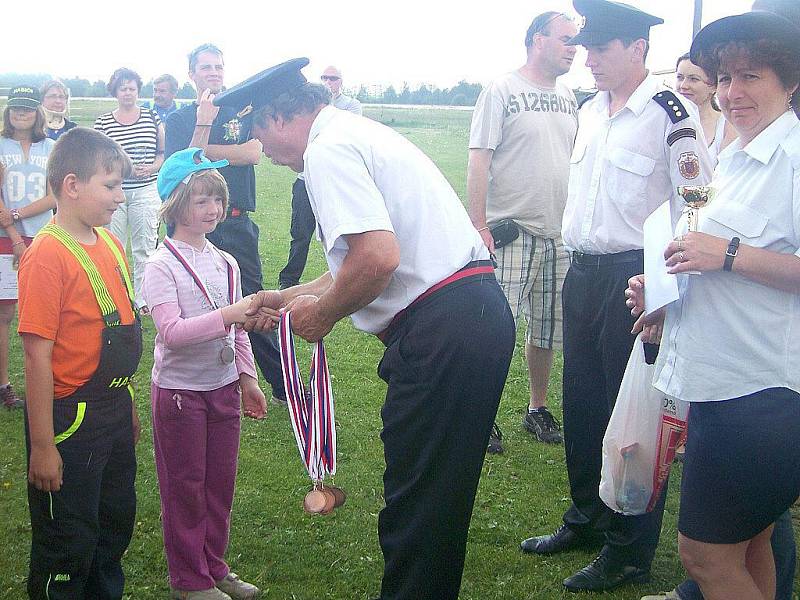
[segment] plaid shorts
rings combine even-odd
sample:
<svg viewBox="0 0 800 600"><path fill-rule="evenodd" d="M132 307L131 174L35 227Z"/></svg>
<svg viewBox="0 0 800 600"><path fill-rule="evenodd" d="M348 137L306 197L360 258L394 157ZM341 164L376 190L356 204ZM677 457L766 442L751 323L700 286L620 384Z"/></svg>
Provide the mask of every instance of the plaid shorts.
<svg viewBox="0 0 800 600"><path fill-rule="evenodd" d="M562 348L562 316L561 291L569 263L569 256L560 238L552 239L537 237L520 228L520 235L516 240L496 251L498 264L496 276L506 296L516 321L521 310L527 321L526 342L536 347L557 350Z"/></svg>

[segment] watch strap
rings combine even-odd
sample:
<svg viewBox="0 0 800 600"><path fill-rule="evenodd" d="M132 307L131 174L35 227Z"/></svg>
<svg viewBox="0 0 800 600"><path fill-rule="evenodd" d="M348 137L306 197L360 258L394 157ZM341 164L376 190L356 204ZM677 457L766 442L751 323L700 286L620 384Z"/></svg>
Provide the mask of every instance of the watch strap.
<svg viewBox="0 0 800 600"><path fill-rule="evenodd" d="M730 241L727 248L726 252L723 266L723 270L730 272L732 269L733 261L737 255L740 242L740 237L733 237Z"/></svg>

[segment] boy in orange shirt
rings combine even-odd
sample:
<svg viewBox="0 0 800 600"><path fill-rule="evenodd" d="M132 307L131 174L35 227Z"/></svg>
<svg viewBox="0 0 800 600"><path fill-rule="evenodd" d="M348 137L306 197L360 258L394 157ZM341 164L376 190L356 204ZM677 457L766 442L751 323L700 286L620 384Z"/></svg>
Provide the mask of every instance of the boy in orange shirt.
<svg viewBox="0 0 800 600"><path fill-rule="evenodd" d="M118 240L103 229L124 197L120 183L131 174L132 164L120 146L100 132L78 127L61 136L48 159L48 182L59 206L53 222L43 227L21 260L19 271L19 331L24 345L27 395L26 428L28 447L28 495L33 533L27 594L34 599L120 599L125 581L120 561L132 535L136 505L134 485L136 466L134 446L140 432L130 382L142 355L141 326L132 306L131 286L123 249Z"/></svg>

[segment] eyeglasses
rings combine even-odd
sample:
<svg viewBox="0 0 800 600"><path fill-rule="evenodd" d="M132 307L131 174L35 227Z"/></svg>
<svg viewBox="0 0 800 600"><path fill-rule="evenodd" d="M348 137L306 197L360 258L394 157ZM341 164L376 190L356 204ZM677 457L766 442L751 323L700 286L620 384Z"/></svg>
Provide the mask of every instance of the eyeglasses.
<svg viewBox="0 0 800 600"><path fill-rule="evenodd" d="M338 76L328 75L322 75L321 78L322 81L331 81L333 82L338 81L342 78Z"/></svg>
<svg viewBox="0 0 800 600"><path fill-rule="evenodd" d="M66 96L62 94L46 94L43 99L54 100L67 100L67 96Z"/></svg>

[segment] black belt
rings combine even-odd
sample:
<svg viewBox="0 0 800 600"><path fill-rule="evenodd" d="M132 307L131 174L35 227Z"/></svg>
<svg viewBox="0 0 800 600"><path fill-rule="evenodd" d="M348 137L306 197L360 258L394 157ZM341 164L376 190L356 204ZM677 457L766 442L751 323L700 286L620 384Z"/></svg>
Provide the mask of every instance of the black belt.
<svg viewBox="0 0 800 600"><path fill-rule="evenodd" d="M643 250L638 249L623 252L607 254L588 254L575 251L572 254L572 263L583 266L588 266L597 268L620 264L633 263L643 261Z"/></svg>

